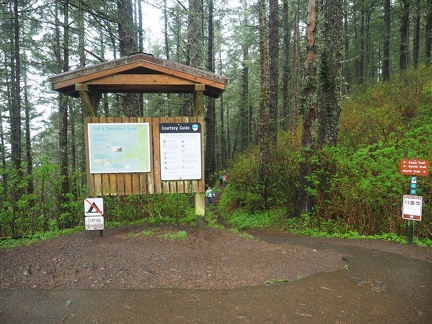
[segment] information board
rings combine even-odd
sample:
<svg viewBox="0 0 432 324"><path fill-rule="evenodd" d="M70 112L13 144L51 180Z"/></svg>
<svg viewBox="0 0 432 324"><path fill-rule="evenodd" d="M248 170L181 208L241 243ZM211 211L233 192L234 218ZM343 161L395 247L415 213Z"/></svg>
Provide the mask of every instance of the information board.
<svg viewBox="0 0 432 324"><path fill-rule="evenodd" d="M410 220L421 221L422 215L422 196L404 195L403 199L403 203L402 218L408 220Z"/></svg>
<svg viewBox="0 0 432 324"><path fill-rule="evenodd" d="M161 180L198 180L202 178L202 163L201 136L202 128L200 123L162 123L159 125L160 137L161 171Z"/></svg>
<svg viewBox="0 0 432 324"><path fill-rule="evenodd" d="M150 172L150 154L149 123L88 123L88 134L90 173L123 173Z"/></svg>

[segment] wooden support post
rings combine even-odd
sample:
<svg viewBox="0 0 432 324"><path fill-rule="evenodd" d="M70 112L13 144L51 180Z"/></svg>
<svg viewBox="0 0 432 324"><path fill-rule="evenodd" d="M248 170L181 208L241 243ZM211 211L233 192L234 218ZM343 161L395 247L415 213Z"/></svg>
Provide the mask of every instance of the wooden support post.
<svg viewBox="0 0 432 324"><path fill-rule="evenodd" d="M201 237L200 236L201 231L205 224L205 194L200 192L196 193L195 194L195 211L196 215L195 222L195 233L197 238Z"/></svg>
<svg viewBox="0 0 432 324"><path fill-rule="evenodd" d="M195 84L194 99L194 110L195 116L202 116L204 115L203 108L203 98L204 94L205 86L204 84L197 84L196 86Z"/></svg>
<svg viewBox="0 0 432 324"><path fill-rule="evenodd" d="M89 88L87 84L75 84L75 89L78 91L83 104L84 112L85 117L96 117L97 115L97 109L101 98L101 94L97 91L90 89Z"/></svg>
<svg viewBox="0 0 432 324"><path fill-rule="evenodd" d="M195 222L196 234L198 238L200 231L205 224L205 195L204 191L206 186L204 186L202 192L197 192L195 195L195 211L196 217ZM205 87L204 83L195 85L194 98L194 111L196 116L201 117L204 115L203 106L203 99ZM203 170L205 170L204 160L203 155L204 157L204 149L202 149L202 181L206 181L204 179L204 174ZM202 148L204 147L202 144ZM204 133L203 136L204 139Z"/></svg>
<svg viewBox="0 0 432 324"><path fill-rule="evenodd" d="M97 117L97 108L99 104L101 98L101 94L97 91L93 91L89 90L88 84L75 84L75 89L78 91L83 104L84 114L85 117ZM99 236L102 237L103 235L103 230L99 230ZM89 173L87 173L87 183L89 180ZM86 147L86 155L88 159L88 152ZM88 193L90 193L90 186L88 186ZM87 171L89 168L87 165ZM86 145L87 147L87 140Z"/></svg>

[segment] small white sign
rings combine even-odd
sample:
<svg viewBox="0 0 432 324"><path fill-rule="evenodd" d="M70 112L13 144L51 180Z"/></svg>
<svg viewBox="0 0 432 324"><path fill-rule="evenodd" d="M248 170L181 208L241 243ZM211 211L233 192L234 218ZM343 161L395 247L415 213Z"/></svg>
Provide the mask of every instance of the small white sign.
<svg viewBox="0 0 432 324"><path fill-rule="evenodd" d="M422 196L404 195L403 198L402 219L410 220L421 221L422 215Z"/></svg>
<svg viewBox="0 0 432 324"><path fill-rule="evenodd" d="M104 217L102 216L88 216L86 217L85 218L85 229L88 230L104 230Z"/></svg>
<svg viewBox="0 0 432 324"><path fill-rule="evenodd" d="M84 210L85 216L102 216L104 215L103 210L104 212L103 205L103 198L85 198L84 201Z"/></svg>

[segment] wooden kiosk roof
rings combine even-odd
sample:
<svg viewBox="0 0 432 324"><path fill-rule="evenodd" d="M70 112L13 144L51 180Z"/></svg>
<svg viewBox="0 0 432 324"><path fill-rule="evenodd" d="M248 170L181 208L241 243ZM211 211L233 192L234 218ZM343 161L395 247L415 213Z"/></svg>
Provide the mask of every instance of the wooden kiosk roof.
<svg viewBox="0 0 432 324"><path fill-rule="evenodd" d="M212 73L175 62L155 57L149 54L141 53L136 53L128 56L86 67L58 74L51 77L52 89L61 93L75 97L79 97L84 85L87 91L102 93L193 93L196 89L195 85L204 85L204 95L217 98L224 92L227 82L227 78Z"/></svg>

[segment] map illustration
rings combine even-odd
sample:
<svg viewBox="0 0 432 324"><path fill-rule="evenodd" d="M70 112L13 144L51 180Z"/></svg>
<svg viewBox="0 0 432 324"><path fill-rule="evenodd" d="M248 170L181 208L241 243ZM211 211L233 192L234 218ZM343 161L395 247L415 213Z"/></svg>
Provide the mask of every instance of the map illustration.
<svg viewBox="0 0 432 324"><path fill-rule="evenodd" d="M89 153L90 173L125 173L150 172L150 154L149 127L149 123L89 123L88 127Z"/></svg>

